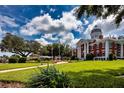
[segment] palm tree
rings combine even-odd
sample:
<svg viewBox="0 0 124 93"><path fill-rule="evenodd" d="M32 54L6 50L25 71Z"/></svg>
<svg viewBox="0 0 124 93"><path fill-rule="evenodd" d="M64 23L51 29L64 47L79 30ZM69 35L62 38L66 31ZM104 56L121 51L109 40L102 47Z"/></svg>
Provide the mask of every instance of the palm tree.
<svg viewBox="0 0 124 93"><path fill-rule="evenodd" d="M115 17L115 22L117 25L118 27L123 18L124 14L124 6L122 5L83 5L79 7L76 12L77 16L78 19L79 17L79 20L82 16L86 16L88 18L90 16L96 16L97 18L101 17L105 19L106 18L111 15L114 15Z"/></svg>

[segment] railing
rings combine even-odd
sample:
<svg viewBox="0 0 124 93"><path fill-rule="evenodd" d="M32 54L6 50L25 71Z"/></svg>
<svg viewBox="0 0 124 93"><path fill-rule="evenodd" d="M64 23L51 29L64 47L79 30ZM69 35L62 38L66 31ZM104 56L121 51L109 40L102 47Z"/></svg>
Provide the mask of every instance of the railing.
<svg viewBox="0 0 124 93"><path fill-rule="evenodd" d="M99 57L94 57L94 60L105 60L105 56L101 56Z"/></svg>

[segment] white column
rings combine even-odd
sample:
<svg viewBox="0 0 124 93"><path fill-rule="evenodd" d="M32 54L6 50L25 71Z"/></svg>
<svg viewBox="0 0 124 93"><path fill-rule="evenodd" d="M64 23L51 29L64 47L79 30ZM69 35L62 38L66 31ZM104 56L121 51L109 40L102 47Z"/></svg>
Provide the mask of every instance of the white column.
<svg viewBox="0 0 124 93"><path fill-rule="evenodd" d="M121 54L121 58L123 58L123 43L121 43L121 52L120 50Z"/></svg>
<svg viewBox="0 0 124 93"><path fill-rule="evenodd" d="M81 46L78 46L77 51L77 56L80 60L81 58Z"/></svg>
<svg viewBox="0 0 124 93"><path fill-rule="evenodd" d="M107 39L105 42L105 57L106 61L109 56L109 41Z"/></svg>
<svg viewBox="0 0 124 93"><path fill-rule="evenodd" d="M87 54L89 54L89 43L87 41Z"/></svg>
<svg viewBox="0 0 124 93"><path fill-rule="evenodd" d="M86 43L84 43L84 59L86 59L86 55L87 51L86 47Z"/></svg>

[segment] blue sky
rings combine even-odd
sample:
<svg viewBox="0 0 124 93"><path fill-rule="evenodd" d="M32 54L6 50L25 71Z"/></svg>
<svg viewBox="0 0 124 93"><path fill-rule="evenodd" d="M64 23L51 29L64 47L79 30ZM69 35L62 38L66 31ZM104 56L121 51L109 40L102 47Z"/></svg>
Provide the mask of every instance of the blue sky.
<svg viewBox="0 0 124 93"><path fill-rule="evenodd" d="M79 28L83 27L82 31L83 30L87 28L88 24L84 25L83 24L81 20L77 26L76 21L80 21L75 19L71 12L75 12L73 10L79 6L63 5L53 5L51 6L47 5L43 5L39 6L38 5L34 6L0 6L0 19L1 17L0 24L0 29L2 34L1 35L1 40L4 33L9 32L13 34L15 34L29 40L31 40L31 39L49 43L58 42L60 36L61 37L62 37L65 35L69 36L65 38L70 39L68 38L70 37L74 39L78 39L81 38L81 31L75 31L77 30L82 30L80 29ZM33 27L33 21L31 21L39 18L36 17L40 17L39 20L44 21L42 20L46 20L48 21L51 20L51 21L56 24L53 26L49 26L53 29L56 30L60 28L60 29L64 31L62 31L56 32L58 31L41 31L45 29L39 29L40 31L36 33L35 32L35 31L31 33L30 35L31 31L24 32L25 28L28 28L27 24L29 23L32 26L29 26L29 28ZM62 29L62 28L60 25L58 28L54 27L58 24L66 25L67 22L68 26L68 27ZM73 23L71 25L72 27L68 28L69 27L69 23L71 19L72 16ZM90 18L89 22L87 23L92 23L93 19L94 18ZM46 19L41 20L42 18L42 17L46 17ZM42 22L42 24L40 24L41 28L44 23ZM68 21L64 23L63 22L64 20ZM68 40L69 41L65 43L71 42L72 41ZM49 24L47 25L52 25L52 22L51 24L47 23ZM37 24L34 23L36 27ZM55 21L58 20L59 22ZM47 19L47 18L50 19L48 20ZM73 26L74 26L75 26L74 29ZM67 14L67 19L66 17ZM70 20L69 18L70 15ZM29 30L31 29L26 29ZM65 31L68 30L70 31ZM33 30L35 30L34 28ZM49 28L48 30L50 30ZM65 42L64 40L63 42Z"/></svg>
<svg viewBox="0 0 124 93"><path fill-rule="evenodd" d="M48 6L50 5L45 5L37 6L39 5L33 6L22 6L18 5L20 6L0 6L0 39L1 41L6 32L11 32L9 33L15 34L29 40L35 40L39 42L43 45L49 44L53 43L58 42L66 43L71 45L75 45L78 40L82 38L90 38L90 32L93 28L96 24L97 25L102 29L104 36L115 35L123 34L123 26L124 22L122 22L119 28L116 28L116 27L113 20L114 19L113 15L112 15L106 19L96 19L95 16L91 16L88 18L87 18L83 16L81 20L77 20L75 16L75 13L76 9L80 6L68 5L56 5ZM118 33L117 31L118 29Z"/></svg>

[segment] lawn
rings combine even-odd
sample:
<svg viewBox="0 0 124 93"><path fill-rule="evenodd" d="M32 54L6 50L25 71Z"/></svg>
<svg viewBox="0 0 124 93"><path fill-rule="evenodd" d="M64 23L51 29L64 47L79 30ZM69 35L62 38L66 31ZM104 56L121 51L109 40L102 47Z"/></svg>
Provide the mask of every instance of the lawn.
<svg viewBox="0 0 124 93"><path fill-rule="evenodd" d="M70 63L66 64L62 64L56 65L56 68L61 71L66 72L71 79L72 86L70 87L124 87L124 78L122 77L120 77L124 75L124 60L118 60L114 61L77 61ZM38 73L38 69L31 69L27 70L19 71L5 73L1 73L0 76L0 80L9 80L16 81L27 82L33 74Z"/></svg>
<svg viewBox="0 0 124 93"><path fill-rule="evenodd" d="M26 67L37 66L41 64L42 63L12 63L10 64L0 64L0 71L3 70L13 69L18 68L22 68Z"/></svg>
<svg viewBox="0 0 124 93"><path fill-rule="evenodd" d="M42 64L46 64L49 63L50 65L51 61L47 61L37 62L30 62L30 61L26 63L5 63L7 64L3 63L0 63L0 71L3 70L13 69L20 68L30 67L34 66L38 66Z"/></svg>

